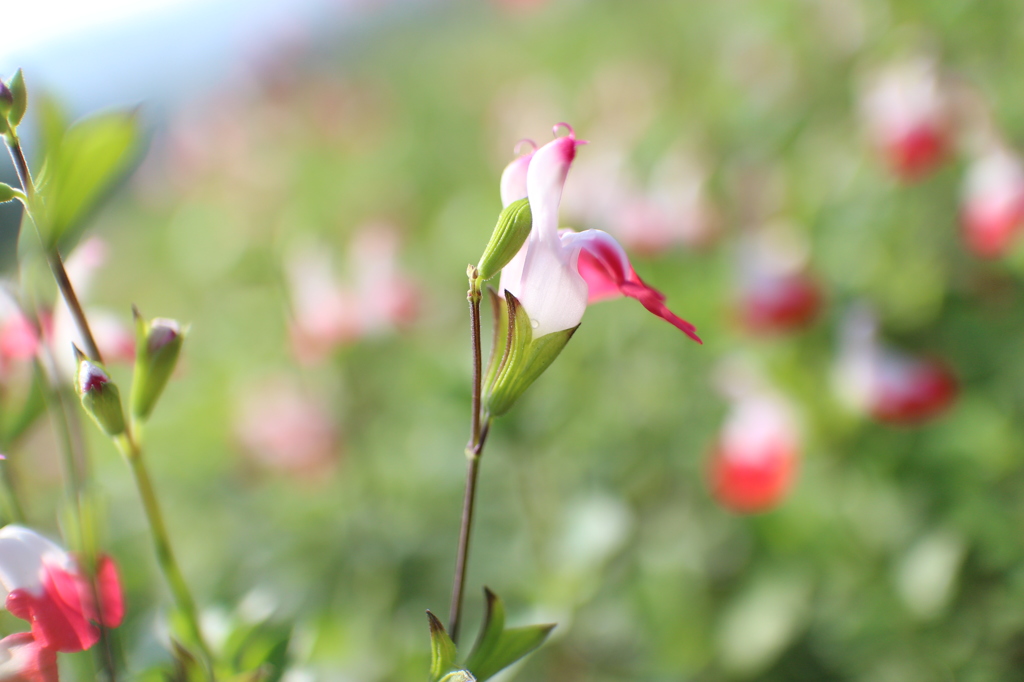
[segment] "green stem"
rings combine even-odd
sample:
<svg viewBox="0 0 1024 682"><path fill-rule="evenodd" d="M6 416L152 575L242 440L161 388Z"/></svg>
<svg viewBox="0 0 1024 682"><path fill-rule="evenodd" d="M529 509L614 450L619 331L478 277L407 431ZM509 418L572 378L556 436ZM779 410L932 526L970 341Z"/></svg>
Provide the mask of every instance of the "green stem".
<svg viewBox="0 0 1024 682"><path fill-rule="evenodd" d="M199 649L210 680L214 680L213 669L213 656L202 633L196 604L175 558L161 510L157 498L141 449L129 432L117 437L118 446L131 468L150 529L151 536L158 564L170 589L177 608L184 619L188 634Z"/></svg>
<svg viewBox="0 0 1024 682"><path fill-rule="evenodd" d="M16 489L9 470L9 462L4 462L0 464L0 484L3 488L4 508L4 512L9 523L24 524L26 519L23 507L20 502Z"/></svg>

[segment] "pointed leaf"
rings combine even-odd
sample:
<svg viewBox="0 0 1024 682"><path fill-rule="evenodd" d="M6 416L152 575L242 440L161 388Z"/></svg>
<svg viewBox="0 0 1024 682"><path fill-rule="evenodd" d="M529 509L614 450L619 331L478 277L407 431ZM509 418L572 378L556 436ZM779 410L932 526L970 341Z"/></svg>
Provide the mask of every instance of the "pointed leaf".
<svg viewBox="0 0 1024 682"><path fill-rule="evenodd" d="M494 652L500 641L505 624L505 611L503 603L497 595L485 587L486 608L485 619L481 627L480 633L473 649L466 660L466 669L475 670Z"/></svg>
<svg viewBox="0 0 1024 682"><path fill-rule="evenodd" d="M42 198L42 229L50 246L73 235L74 228L79 226L131 165L137 155L141 135L137 114L133 111L112 111L82 120L59 134L59 122L53 121L44 125L48 146L46 153L46 182L40 191Z"/></svg>
<svg viewBox="0 0 1024 682"><path fill-rule="evenodd" d="M502 670L540 646L545 640L556 625L553 624L520 627L505 630L501 635L500 639L492 649L487 657L473 665L466 666L473 673L478 682L482 682Z"/></svg>
<svg viewBox="0 0 1024 682"><path fill-rule="evenodd" d="M446 674L456 668L455 661L457 654L455 645L446 632L442 623L428 609L427 614L430 629L431 645L431 662L429 682L437 682Z"/></svg>

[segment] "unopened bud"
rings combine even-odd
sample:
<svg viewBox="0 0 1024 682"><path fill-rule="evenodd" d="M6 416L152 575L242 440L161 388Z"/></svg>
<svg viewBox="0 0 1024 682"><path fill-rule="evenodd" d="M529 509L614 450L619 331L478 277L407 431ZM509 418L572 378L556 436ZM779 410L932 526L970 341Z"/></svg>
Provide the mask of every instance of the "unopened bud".
<svg viewBox="0 0 1024 682"><path fill-rule="evenodd" d="M0 116L6 118L14 104L14 98L13 94L7 85L0 79Z"/></svg>
<svg viewBox="0 0 1024 682"><path fill-rule="evenodd" d="M25 113L27 106L27 91L22 70L19 68L10 81L8 88L12 96L12 103L10 109L6 113L6 117L12 127L17 126L21 121Z"/></svg>
<svg viewBox="0 0 1024 682"><path fill-rule="evenodd" d="M147 323L134 309L136 324L136 358L131 397L131 411L136 418L145 419L150 415L176 365L184 336L184 334L177 321L164 318L156 318Z"/></svg>
<svg viewBox="0 0 1024 682"><path fill-rule="evenodd" d="M113 438L125 432L125 422L118 388L100 365L89 360L76 348L76 354L78 361L75 384L84 409L94 420L103 432Z"/></svg>
<svg viewBox="0 0 1024 682"><path fill-rule="evenodd" d="M511 203L501 212L494 230L477 267L481 279L486 280L498 273L519 251L530 233L532 226L532 213L528 200L524 198Z"/></svg>
<svg viewBox="0 0 1024 682"><path fill-rule="evenodd" d="M476 682L476 678L467 670L457 670L446 675L438 682Z"/></svg>

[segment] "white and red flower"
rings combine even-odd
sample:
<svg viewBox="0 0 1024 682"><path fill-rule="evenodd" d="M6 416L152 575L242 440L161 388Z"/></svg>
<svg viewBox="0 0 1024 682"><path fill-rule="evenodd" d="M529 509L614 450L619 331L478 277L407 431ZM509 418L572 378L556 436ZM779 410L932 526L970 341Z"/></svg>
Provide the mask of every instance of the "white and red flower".
<svg viewBox="0 0 1024 682"><path fill-rule="evenodd" d="M784 223L764 227L754 233L749 234L741 241L738 261L739 277L739 315L743 327L754 333L790 331L805 326L813 320L821 308L822 296L820 285L807 272L806 265L808 249L804 239Z"/></svg>
<svg viewBox="0 0 1024 682"><path fill-rule="evenodd" d="M936 168L947 156L952 143L949 119L947 95L942 85L937 65L930 59L920 58L888 66L877 73L868 86L862 100L862 107L870 136L895 174L905 181L917 180Z"/></svg>
<svg viewBox="0 0 1024 682"><path fill-rule="evenodd" d="M30 632L12 635L0 640L0 680L10 679L31 681L56 679L55 656L56 652L74 652L88 649L99 640L98 623L111 628L119 626L124 614L122 593L116 567L110 557L101 557L97 563L95 581L91 581L83 574L75 558L54 543L31 530L20 526L10 525L0 528L0 595L5 598L4 606L13 615L30 623Z"/></svg>
<svg viewBox="0 0 1024 682"><path fill-rule="evenodd" d="M792 487L801 451L801 438L794 410L785 400L774 394L757 392L743 397L735 401L723 427L712 454L709 471L710 485L716 499L725 507L739 513L756 513L769 510L781 502Z"/></svg>
<svg viewBox="0 0 1024 682"><path fill-rule="evenodd" d="M1024 165L1019 157L1005 149L997 148L979 156L969 166L964 186L961 219L964 238L969 248L978 255L984 257L997 257L1005 253L1013 244L1024 226Z"/></svg>
<svg viewBox="0 0 1024 682"><path fill-rule="evenodd" d="M845 324L839 357L835 372L835 383L840 399L853 409L882 422L897 424L916 424L939 415L952 404L958 393L958 381L945 363L935 357L914 357L885 346L877 339L877 322L869 311L858 308L850 314Z"/></svg>
<svg viewBox="0 0 1024 682"><path fill-rule="evenodd" d="M568 134L516 159L506 169L500 182L503 205L528 197L532 213L533 225L526 243L502 271L500 287L517 298L530 318L534 338L577 327L588 304L622 295L635 298L650 311L669 322L700 343L693 325L672 313L664 303L665 296L641 280L632 267L623 249L613 237L600 230L578 232L558 227L558 211L563 187L578 146L584 143L576 138L570 127Z"/></svg>

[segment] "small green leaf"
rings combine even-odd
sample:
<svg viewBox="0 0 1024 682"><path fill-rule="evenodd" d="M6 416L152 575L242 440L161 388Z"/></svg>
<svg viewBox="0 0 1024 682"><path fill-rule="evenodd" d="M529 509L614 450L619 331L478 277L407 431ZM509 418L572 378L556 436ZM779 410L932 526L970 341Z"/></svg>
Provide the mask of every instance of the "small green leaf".
<svg viewBox="0 0 1024 682"><path fill-rule="evenodd" d="M10 110L7 115L8 120L12 126L17 126L21 121L27 109L27 91L22 70L19 68L11 80L8 86L13 96L13 102Z"/></svg>
<svg viewBox="0 0 1024 682"><path fill-rule="evenodd" d="M513 663L540 646L555 626L551 624L505 629L505 609L499 597L485 588L487 603L485 620L476 644L466 661L465 666L475 677L478 682L482 682Z"/></svg>
<svg viewBox="0 0 1024 682"><path fill-rule="evenodd" d="M473 649L466 660L466 667L471 670L477 670L493 652L499 644L505 624L505 611L503 603L497 595L485 587L486 610L485 617L480 633Z"/></svg>
<svg viewBox="0 0 1024 682"><path fill-rule="evenodd" d="M45 168L46 180L38 189L41 196L42 226L49 247L66 239L89 215L103 197L131 166L138 150L141 134L135 111L115 111L92 116L73 125L61 134L58 115L54 109L48 115L50 120L44 122L44 137L47 142Z"/></svg>
<svg viewBox="0 0 1024 682"><path fill-rule="evenodd" d="M477 267L481 279L486 281L498 273L518 252L529 235L532 227L532 212L527 199L524 198L511 203L503 209Z"/></svg>
<svg viewBox="0 0 1024 682"><path fill-rule="evenodd" d="M486 407L489 415L495 417L505 414L525 391L550 365L566 345L578 327L551 333L534 340L529 317L518 300L510 293L505 291L509 314L509 330L507 346L500 366L486 399Z"/></svg>
<svg viewBox="0 0 1024 682"><path fill-rule="evenodd" d="M430 629L431 645L431 662L429 682L438 682L448 673L456 668L455 661L457 654L455 645L446 632L442 623L428 609L427 614Z"/></svg>

